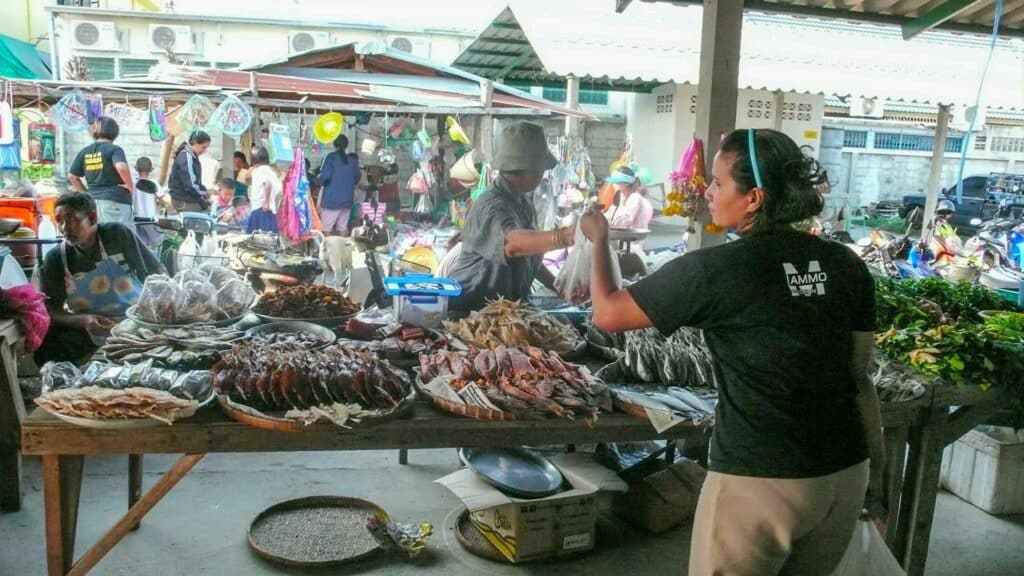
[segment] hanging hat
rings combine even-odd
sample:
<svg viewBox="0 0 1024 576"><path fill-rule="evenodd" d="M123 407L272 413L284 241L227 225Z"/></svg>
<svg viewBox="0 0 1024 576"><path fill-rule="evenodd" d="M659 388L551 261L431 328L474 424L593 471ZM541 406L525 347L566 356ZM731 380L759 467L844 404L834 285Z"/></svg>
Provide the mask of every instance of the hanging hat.
<svg viewBox="0 0 1024 576"><path fill-rule="evenodd" d="M492 168L499 170L511 171L518 170L550 170L558 164L557 160L550 152L543 129L540 125L528 122L516 122L506 127L502 132L499 149L492 163Z"/></svg>
<svg viewBox="0 0 1024 576"><path fill-rule="evenodd" d="M331 143L343 132L344 126L344 117L341 113L335 112L328 112L320 117L316 122L313 129L314 136L320 143L327 144Z"/></svg>
<svg viewBox="0 0 1024 576"><path fill-rule="evenodd" d="M627 166L621 166L606 179L606 183L617 184L634 184L637 178L633 170Z"/></svg>

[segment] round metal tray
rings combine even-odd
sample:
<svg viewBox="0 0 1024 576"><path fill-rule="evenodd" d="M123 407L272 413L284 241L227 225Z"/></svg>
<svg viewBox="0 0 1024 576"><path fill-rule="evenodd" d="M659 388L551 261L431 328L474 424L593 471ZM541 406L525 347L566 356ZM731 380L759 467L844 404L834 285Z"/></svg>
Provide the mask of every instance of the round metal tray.
<svg viewBox="0 0 1024 576"><path fill-rule="evenodd" d="M546 459L525 448L506 447L493 448L463 448L458 451L462 462L489 483L506 493L515 497L530 499L547 497L560 491L564 481L562 474Z"/></svg>
<svg viewBox="0 0 1024 576"><path fill-rule="evenodd" d="M148 328L159 330L170 328L186 328L197 325L206 324L216 327L225 327L234 325L246 317L245 315L223 320L211 320L196 322L185 324L158 324L147 322L138 315L136 306L130 306L126 312L126 317L137 325Z"/></svg>
<svg viewBox="0 0 1024 576"><path fill-rule="evenodd" d="M367 558L379 552L380 546L366 528L366 520L375 515L389 516L384 510L375 504L359 499L336 496L311 496L278 503L258 514L251 523L247 537L249 545L256 554L269 561L289 566L309 568L337 566Z"/></svg>
<svg viewBox="0 0 1024 576"><path fill-rule="evenodd" d="M320 343L314 347L317 349L328 346L336 341L337 335L330 329L320 325L304 321L285 321L259 325L250 329L245 333L247 337L252 338L261 334L281 333L306 334L311 334L317 337Z"/></svg>

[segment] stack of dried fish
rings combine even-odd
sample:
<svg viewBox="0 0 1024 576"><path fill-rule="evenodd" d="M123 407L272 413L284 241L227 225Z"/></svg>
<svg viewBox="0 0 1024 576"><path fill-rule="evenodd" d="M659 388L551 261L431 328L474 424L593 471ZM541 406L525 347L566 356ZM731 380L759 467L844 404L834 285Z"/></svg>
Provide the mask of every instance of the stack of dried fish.
<svg viewBox="0 0 1024 576"><path fill-rule="evenodd" d="M245 334L231 328L216 328L205 324L192 327L158 330L140 328L132 334L123 333L109 337L100 351L109 361L132 363L152 360L157 364L168 368L191 369L209 369L223 353L230 350L233 342L242 338Z"/></svg>
<svg viewBox="0 0 1024 576"><path fill-rule="evenodd" d="M510 413L517 418L535 418L548 415L570 418L581 416L588 419L596 418L599 409L610 410L610 398L607 386L584 367L564 362L557 354L533 347L513 348L500 345L492 350L471 350L467 354L444 350L420 357L420 379L427 391L436 392L441 384L447 386L442 397L449 400L456 398L467 404Z"/></svg>
<svg viewBox="0 0 1024 576"><path fill-rule="evenodd" d="M608 348L614 347L621 351L618 361L602 370L600 374L607 380L624 380L628 382L673 384L685 387L715 387L711 356L700 330L683 327L667 338L654 328L630 332L620 335L608 335L591 329L587 336L598 346ZM619 374L613 377L614 370Z"/></svg>
<svg viewBox="0 0 1024 576"><path fill-rule="evenodd" d="M617 402L661 412L699 424L707 423L713 420L714 414L713 402L704 400L691 391L677 386L670 386L662 391L632 390L624 388L614 387L611 392Z"/></svg>
<svg viewBox="0 0 1024 576"><path fill-rule="evenodd" d="M304 410L320 407L330 408L339 403L346 406L357 405L360 412L370 412L378 410L382 413L392 410L411 393L411 385L407 375L369 353L352 349L340 344L315 351L298 345L265 345L257 343L243 343L236 346L213 367L213 378L215 389L232 400L260 410Z"/></svg>
<svg viewBox="0 0 1024 576"><path fill-rule="evenodd" d="M580 340L578 332L570 325L560 321L552 315L533 309L522 303L499 299L487 304L484 308L457 322L446 322L445 327L449 333L469 345L485 348L494 348L500 345L515 347L532 346L561 353L572 350Z"/></svg>

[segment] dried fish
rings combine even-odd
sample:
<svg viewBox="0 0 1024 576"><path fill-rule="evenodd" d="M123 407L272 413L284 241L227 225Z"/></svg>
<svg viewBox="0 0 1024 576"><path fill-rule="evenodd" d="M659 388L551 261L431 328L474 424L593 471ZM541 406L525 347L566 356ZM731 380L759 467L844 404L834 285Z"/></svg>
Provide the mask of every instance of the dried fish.
<svg viewBox="0 0 1024 576"><path fill-rule="evenodd" d="M500 345L516 347L531 346L562 353L572 350L580 340L580 335L572 326L547 313L533 309L522 303L499 299L488 303L483 309L471 313L467 318L454 322L446 322L445 327L450 333L467 344L481 348L495 348Z"/></svg>

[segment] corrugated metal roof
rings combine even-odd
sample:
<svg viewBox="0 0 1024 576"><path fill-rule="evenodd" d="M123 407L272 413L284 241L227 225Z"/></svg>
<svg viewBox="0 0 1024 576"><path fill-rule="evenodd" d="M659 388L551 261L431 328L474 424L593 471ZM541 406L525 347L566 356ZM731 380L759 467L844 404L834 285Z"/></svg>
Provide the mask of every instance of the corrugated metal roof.
<svg viewBox="0 0 1024 576"><path fill-rule="evenodd" d="M789 16L748 13L744 19L739 84L748 88L873 97L895 100L973 104L987 45L975 38L940 32L929 32L911 41L903 41L898 28L888 26L829 22ZM507 7L456 60L454 65L485 76L538 83L561 82L570 74L581 78L581 86L610 89L631 88L645 90L665 82L696 83L699 73L700 9L675 8L667 5L638 4L623 15L613 14L609 8L574 16L557 13L557 6L541 15L532 11L515 14ZM1024 42L1000 41L993 60L985 96L986 105L998 108L1024 108ZM523 42L503 56L487 51L505 38Z"/></svg>

